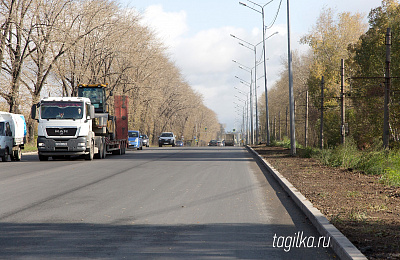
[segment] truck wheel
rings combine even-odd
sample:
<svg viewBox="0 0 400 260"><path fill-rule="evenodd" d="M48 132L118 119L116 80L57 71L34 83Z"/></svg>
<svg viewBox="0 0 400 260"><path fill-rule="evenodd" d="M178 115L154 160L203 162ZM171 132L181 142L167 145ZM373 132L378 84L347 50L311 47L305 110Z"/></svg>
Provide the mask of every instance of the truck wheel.
<svg viewBox="0 0 400 260"><path fill-rule="evenodd" d="M42 161L48 161L49 157L48 156L40 155L39 153L39 160Z"/></svg>
<svg viewBox="0 0 400 260"><path fill-rule="evenodd" d="M14 160L16 161L20 161L22 157L22 152L20 147L18 147L17 151L14 151Z"/></svg>
<svg viewBox="0 0 400 260"><path fill-rule="evenodd" d="M8 160L8 155L9 157L8 150L8 149L7 146L4 152L4 154L1 158L3 162L7 162Z"/></svg>
<svg viewBox="0 0 400 260"><path fill-rule="evenodd" d="M175 143L174 144L173 142L172 147L175 147Z"/></svg>
<svg viewBox="0 0 400 260"><path fill-rule="evenodd" d="M85 155L85 160L91 160L89 161L93 160L94 156L94 143L92 140L90 149L89 152L90 153Z"/></svg>
<svg viewBox="0 0 400 260"><path fill-rule="evenodd" d="M103 157L103 150L104 148L102 139L100 139L100 144L98 144L99 148L98 146L98 153L94 155L96 156L93 156L97 159L102 159Z"/></svg>
<svg viewBox="0 0 400 260"><path fill-rule="evenodd" d="M106 158L107 152L107 146L104 139L103 140L103 159Z"/></svg>
<svg viewBox="0 0 400 260"><path fill-rule="evenodd" d="M159 143L159 147L162 147L161 143L160 145Z"/></svg>

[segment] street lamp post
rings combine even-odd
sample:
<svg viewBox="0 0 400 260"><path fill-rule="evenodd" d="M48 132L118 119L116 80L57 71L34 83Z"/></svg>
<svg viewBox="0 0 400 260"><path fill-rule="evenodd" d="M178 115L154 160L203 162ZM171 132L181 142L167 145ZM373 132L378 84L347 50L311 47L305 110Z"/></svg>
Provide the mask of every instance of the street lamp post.
<svg viewBox="0 0 400 260"><path fill-rule="evenodd" d="M254 86L255 106L255 114L256 112L255 125L256 130L255 137L255 142L258 143L259 132L258 119L258 113L257 86L257 63L256 46L258 45L254 45L243 40L231 34L231 36L252 46L254 48L251 48L241 43L239 43L240 45L249 49L253 51L254 53L254 57L255 63L254 68L250 69L250 73L252 73L252 69L254 69Z"/></svg>
<svg viewBox="0 0 400 260"><path fill-rule="evenodd" d="M254 71L254 89L255 99L256 105L255 103L256 115L256 143L258 143L259 131L259 122L258 113L257 84L257 78L256 69L257 67L260 63L257 64L257 54L256 50L258 45L265 42L265 40L266 40L273 36L274 35L279 33L277 31L266 38L262 39L264 40L256 44L254 44L250 43L231 34L232 37L237 39L253 47L254 48L251 48L239 42L240 45L254 51L255 62ZM268 106L266 106L266 110L267 118L269 118L268 113ZM265 55L265 51L264 54L264 67L266 67ZM269 136L269 132L267 129L267 137ZM266 103L268 99L266 97ZM249 69L251 68L246 67ZM265 74L264 77L266 78Z"/></svg>
<svg viewBox="0 0 400 260"><path fill-rule="evenodd" d="M265 30L264 11L264 7L273 1L273 0L270 1L262 6L249 0L246 0L260 7L262 11L260 13L260 11L256 9L246 5L245 3L240 2L238 3L253 10L261 14L262 15L262 19L263 27L262 25L263 37L263 43L264 63L264 72L265 78L264 76L265 86L265 91L266 119L266 123L267 141L267 145L270 145L270 140L269 121L269 117L268 98L267 79L266 57L265 35Z"/></svg>
<svg viewBox="0 0 400 260"><path fill-rule="evenodd" d="M242 115L242 121L241 128L240 132L243 133L244 131L244 107L242 107L238 104L235 102L233 103L237 106L235 106L236 112L240 113L238 114L239 116ZM243 109L243 111L240 110Z"/></svg>
<svg viewBox="0 0 400 260"><path fill-rule="evenodd" d="M259 134L258 127L259 129L258 122L258 107L257 96L256 75L256 71L257 63L253 68L249 68L249 67L243 65L238 67L250 73L251 77L251 81L252 79L253 81L252 72L254 68L254 88L255 106L255 142L258 143L258 138ZM243 46L250 49L250 48L242 44L241 45ZM255 53L256 54L256 49L254 46L254 51ZM255 64L256 62L256 58L255 59ZM250 87L251 89L251 85L250 83ZM255 57L257 56L255 54Z"/></svg>
<svg viewBox="0 0 400 260"><path fill-rule="evenodd" d="M246 107L246 129L247 127L246 134L246 143L248 144L250 143L249 136L249 130L250 132L249 125L249 113L248 109L249 111L248 105L249 107L249 101L246 94L242 93L240 94L246 95L246 100L244 100L235 95L236 98L240 101L244 102L244 107Z"/></svg>
<svg viewBox="0 0 400 260"><path fill-rule="evenodd" d="M251 82L249 87L250 89L250 117L251 127L250 132L251 130L250 137L250 144L253 144L254 142L254 137L253 130L254 132L253 125L253 112L252 95L252 91ZM244 82L246 81L240 78L236 76L235 77ZM237 63L237 61L233 60L233 62ZM251 74L251 78L252 80L252 76Z"/></svg>

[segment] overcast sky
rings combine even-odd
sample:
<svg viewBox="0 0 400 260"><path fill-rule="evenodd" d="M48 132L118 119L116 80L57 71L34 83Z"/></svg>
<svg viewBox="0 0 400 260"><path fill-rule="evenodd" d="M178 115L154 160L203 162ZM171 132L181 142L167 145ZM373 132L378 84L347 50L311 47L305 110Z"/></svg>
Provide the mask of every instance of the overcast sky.
<svg viewBox="0 0 400 260"><path fill-rule="evenodd" d="M134 8L144 16L143 23L154 29L167 47L171 58L181 70L183 76L195 90L203 95L205 105L216 112L220 123L226 124L226 131L232 131L233 128L240 129L241 121L241 115L237 112L234 103L243 104L235 95L245 99L244 95L240 94L237 89L244 93L249 91L249 87L242 83L235 76L250 82L250 73L238 67L234 60L248 67L253 68L255 59L253 51L240 45L238 40L230 36L231 34L254 45L262 42L262 18L261 14L247 7L240 5L239 1L231 0L118 0L123 7ZM359 12L365 14L366 20L370 10L381 5L381 0L305 0L290 2L291 24L291 48L303 51L308 47L299 44L300 37L309 32L316 22L318 16L323 8L332 8L338 12ZM267 31L266 36L279 32L267 40L266 45L268 88L272 87L282 69L282 60L287 58L287 1L273 0L265 7L265 25L270 27ZM264 78L257 80L258 89L257 93L259 97L264 91ZM257 79L263 76L263 65L258 65L257 70ZM240 0L249 6L261 11L260 7L255 6L246 0ZM261 60L262 48L257 48L257 59ZM270 1L254 1L259 4L264 5ZM274 18L278 12L277 18L274 23Z"/></svg>

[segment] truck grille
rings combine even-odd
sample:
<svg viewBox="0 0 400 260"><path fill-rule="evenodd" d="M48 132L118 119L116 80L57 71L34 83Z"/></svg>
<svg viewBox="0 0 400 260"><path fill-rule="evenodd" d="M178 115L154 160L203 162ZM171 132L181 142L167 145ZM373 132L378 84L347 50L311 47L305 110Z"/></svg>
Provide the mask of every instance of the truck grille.
<svg viewBox="0 0 400 260"><path fill-rule="evenodd" d="M50 136L75 136L77 129L78 128L46 128L47 135Z"/></svg>

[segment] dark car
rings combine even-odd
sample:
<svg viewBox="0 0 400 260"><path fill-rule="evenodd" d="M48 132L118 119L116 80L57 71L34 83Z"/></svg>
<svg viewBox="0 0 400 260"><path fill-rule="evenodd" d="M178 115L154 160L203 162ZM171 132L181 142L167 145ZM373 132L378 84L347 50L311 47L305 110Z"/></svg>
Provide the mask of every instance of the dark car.
<svg viewBox="0 0 400 260"><path fill-rule="evenodd" d="M176 141L176 146L182 146L180 147L184 146L184 142L180 140Z"/></svg>
<svg viewBox="0 0 400 260"><path fill-rule="evenodd" d="M211 140L208 144L208 146L218 146L218 141L216 140Z"/></svg>
<svg viewBox="0 0 400 260"><path fill-rule="evenodd" d="M142 142L143 146L149 147L149 139L147 135L142 135L141 138L142 138Z"/></svg>

